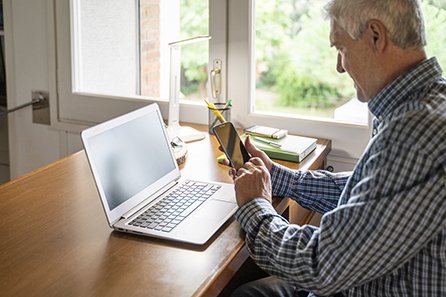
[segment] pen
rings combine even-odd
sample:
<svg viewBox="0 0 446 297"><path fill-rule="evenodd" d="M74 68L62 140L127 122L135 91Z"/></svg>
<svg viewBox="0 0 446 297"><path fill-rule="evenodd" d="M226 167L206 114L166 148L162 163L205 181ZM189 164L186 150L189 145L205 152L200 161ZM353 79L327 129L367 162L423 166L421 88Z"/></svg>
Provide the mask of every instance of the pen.
<svg viewBox="0 0 446 297"><path fill-rule="evenodd" d="M203 99L207 105L209 109L213 112L220 121L222 123L226 122L225 118L222 115L216 108L214 104L209 102L206 98L203 98Z"/></svg>
<svg viewBox="0 0 446 297"><path fill-rule="evenodd" d="M268 144L275 147L280 148L281 146L282 145L276 142L271 141L256 137L252 137L256 140L263 143Z"/></svg>
<svg viewBox="0 0 446 297"><path fill-rule="evenodd" d="M223 108L225 109L232 106L232 100L230 99L227 101L226 102Z"/></svg>
<svg viewBox="0 0 446 297"><path fill-rule="evenodd" d="M223 108L223 110L227 109L227 108L232 106L232 100L228 100L227 102L226 100L226 103ZM216 118L215 119L210 126L210 127L214 127L217 122L220 119Z"/></svg>

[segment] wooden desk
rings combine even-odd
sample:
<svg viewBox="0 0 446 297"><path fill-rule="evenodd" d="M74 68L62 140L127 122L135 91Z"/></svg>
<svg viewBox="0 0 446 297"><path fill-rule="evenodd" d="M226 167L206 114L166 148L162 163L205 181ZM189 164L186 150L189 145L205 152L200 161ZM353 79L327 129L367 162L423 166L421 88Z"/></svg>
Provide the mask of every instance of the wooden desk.
<svg viewBox="0 0 446 297"><path fill-rule="evenodd" d="M0 186L0 288L2 296L176 296L215 296L220 292L247 258L243 235L237 222L233 219L227 222L206 246L199 247L113 232L107 224L84 152L80 152ZM212 179L231 183L226 167L216 164L216 156L220 154L214 137L207 135L204 140L189 144L187 161L182 167L183 176L200 179ZM310 168L321 167L330 149L330 141L320 139L317 149L302 164L283 163L293 167ZM287 206L287 198L278 205L278 211L283 211Z"/></svg>

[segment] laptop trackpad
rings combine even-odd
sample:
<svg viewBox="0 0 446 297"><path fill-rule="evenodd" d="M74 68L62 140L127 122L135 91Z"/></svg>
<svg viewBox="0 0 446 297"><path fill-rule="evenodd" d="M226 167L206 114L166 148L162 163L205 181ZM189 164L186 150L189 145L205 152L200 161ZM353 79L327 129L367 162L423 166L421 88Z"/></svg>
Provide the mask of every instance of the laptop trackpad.
<svg viewBox="0 0 446 297"><path fill-rule="evenodd" d="M189 218L184 221L177 229L178 233L182 233L183 236L190 237L201 241L206 240L212 236L223 223L234 213L237 208L236 204L223 201L211 200L199 209Z"/></svg>

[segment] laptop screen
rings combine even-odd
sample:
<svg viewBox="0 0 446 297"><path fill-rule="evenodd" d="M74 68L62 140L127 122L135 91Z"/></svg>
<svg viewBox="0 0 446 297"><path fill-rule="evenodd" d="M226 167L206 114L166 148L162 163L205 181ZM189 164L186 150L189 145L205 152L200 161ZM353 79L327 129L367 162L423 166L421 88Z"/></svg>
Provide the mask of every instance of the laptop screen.
<svg viewBox="0 0 446 297"><path fill-rule="evenodd" d="M150 112L119 124L88 138L88 152L89 160L95 172L95 179L99 180L110 210L113 210L169 173L176 169L175 160L172 156L164 128L157 112Z"/></svg>

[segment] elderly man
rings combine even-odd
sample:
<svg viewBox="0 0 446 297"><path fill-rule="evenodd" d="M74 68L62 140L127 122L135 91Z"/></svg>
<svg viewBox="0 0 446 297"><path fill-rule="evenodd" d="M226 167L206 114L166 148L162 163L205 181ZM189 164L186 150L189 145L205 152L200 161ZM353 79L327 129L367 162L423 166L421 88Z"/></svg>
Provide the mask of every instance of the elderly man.
<svg viewBox="0 0 446 297"><path fill-rule="evenodd" d="M425 34L420 3L415 0L332 0L326 7L327 16L331 23L330 42L337 51L337 69L339 73L348 73L354 82L358 99L366 103L374 117L373 137L352 173L331 173L323 171L294 171L274 163L263 153L255 148L248 139L245 143L253 158L237 172L232 172L239 206L236 217L246 232L246 243L251 256L258 265L272 276L246 284L234 292L233 296L306 296L308 291L310 296L446 296L446 82L442 77L442 71L435 58L427 59L425 51ZM305 207L324 214L319 227L291 225L275 212L271 204L272 195L290 197Z"/></svg>

